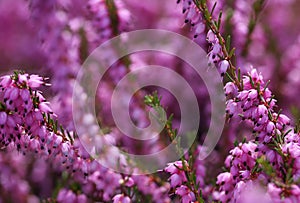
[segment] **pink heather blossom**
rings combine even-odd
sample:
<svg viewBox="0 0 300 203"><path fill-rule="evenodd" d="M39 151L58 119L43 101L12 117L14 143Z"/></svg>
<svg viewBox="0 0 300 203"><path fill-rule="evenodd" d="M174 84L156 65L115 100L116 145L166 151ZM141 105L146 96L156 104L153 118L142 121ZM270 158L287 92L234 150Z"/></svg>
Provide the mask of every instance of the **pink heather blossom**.
<svg viewBox="0 0 300 203"><path fill-rule="evenodd" d="M47 102L41 102L39 105L39 109L43 112L52 114L53 112L49 105L51 103Z"/></svg>
<svg viewBox="0 0 300 203"><path fill-rule="evenodd" d="M5 88L11 85L12 81L11 77L9 76L2 76L0 79L1 83L0 81L0 87L4 87Z"/></svg>
<svg viewBox="0 0 300 203"><path fill-rule="evenodd" d="M0 112L0 125L4 125L7 121L7 114L4 112Z"/></svg>
<svg viewBox="0 0 300 203"><path fill-rule="evenodd" d="M210 43L215 43L216 37L212 30L209 30L207 34L207 41ZM218 44L217 46L219 46Z"/></svg>
<svg viewBox="0 0 300 203"><path fill-rule="evenodd" d="M224 185L232 182L233 181L233 177L231 173L227 172L220 174L217 178L217 179L216 183L224 187Z"/></svg>
<svg viewBox="0 0 300 203"><path fill-rule="evenodd" d="M284 114L280 114L278 117L278 122L281 123L281 124L284 128L285 125L290 125L290 118L289 118L285 115Z"/></svg>
<svg viewBox="0 0 300 203"><path fill-rule="evenodd" d="M205 25L201 22L198 22L198 23L194 25L194 31L195 29L194 34L195 32L194 37L195 38L196 38L201 34L203 33L205 29Z"/></svg>
<svg viewBox="0 0 300 203"><path fill-rule="evenodd" d="M122 194L117 194L119 195L115 195L113 198L113 203L130 203L131 201L129 197L125 196Z"/></svg>
<svg viewBox="0 0 300 203"><path fill-rule="evenodd" d="M291 155L291 157L296 158L294 159L299 158L300 154L300 145L297 143L292 142L290 143L284 144L282 147L283 152L284 152Z"/></svg>
<svg viewBox="0 0 300 203"><path fill-rule="evenodd" d="M227 102L226 109L226 113L231 117L235 115L237 115L238 109L238 104L232 100L228 100Z"/></svg>
<svg viewBox="0 0 300 203"><path fill-rule="evenodd" d="M130 177L126 177L118 182L120 182L120 184L123 184L127 186L128 187L133 187L135 183L134 184L134 180Z"/></svg>
<svg viewBox="0 0 300 203"><path fill-rule="evenodd" d="M180 187L176 188L175 194L179 195L181 198L182 203L190 203L194 201L195 200L195 196L193 192L191 192L187 186L181 185Z"/></svg>
<svg viewBox="0 0 300 203"><path fill-rule="evenodd" d="M57 198L57 202L62 203L87 203L88 201L87 197L84 195L83 194L77 195L73 192L70 190L65 189L61 189L58 194Z"/></svg>
<svg viewBox="0 0 300 203"><path fill-rule="evenodd" d="M270 197L265 193L264 188L262 188L259 184L254 181L250 181L252 180L246 182L242 181L238 182L235 189L233 196L233 201L240 203L250 203L258 201L265 203L271 203L272 201Z"/></svg>
<svg viewBox="0 0 300 203"><path fill-rule="evenodd" d="M227 70L229 66L229 62L226 60L224 60L220 62L220 70L222 77L224 75Z"/></svg>
<svg viewBox="0 0 300 203"><path fill-rule="evenodd" d="M164 170L167 172L171 174L170 179L169 177L171 183L171 187L175 187L182 184L182 183L187 181L185 174L186 173L182 170L180 169L183 169L183 165L181 161L177 161L173 163L169 163L167 167ZM185 161L185 166L188 167L188 163L186 162Z"/></svg>
<svg viewBox="0 0 300 203"><path fill-rule="evenodd" d="M234 97L236 96L238 92L237 88L235 84L231 82L230 82L226 83L226 84L224 88L225 90L225 95L227 96Z"/></svg>
<svg viewBox="0 0 300 203"><path fill-rule="evenodd" d="M45 84L42 77L41 77L37 75L30 75L27 82L29 87L33 88L37 88L44 84Z"/></svg>
<svg viewBox="0 0 300 203"><path fill-rule="evenodd" d="M272 198L272 200L276 202L280 202L280 193L282 192L280 188L276 187L275 184L271 183L269 183L268 186L268 193Z"/></svg>

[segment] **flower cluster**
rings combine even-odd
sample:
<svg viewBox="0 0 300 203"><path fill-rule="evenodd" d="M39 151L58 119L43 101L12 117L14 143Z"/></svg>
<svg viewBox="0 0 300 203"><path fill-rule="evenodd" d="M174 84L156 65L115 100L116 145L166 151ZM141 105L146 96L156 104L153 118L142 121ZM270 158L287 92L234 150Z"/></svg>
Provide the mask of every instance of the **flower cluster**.
<svg viewBox="0 0 300 203"><path fill-rule="evenodd" d="M170 179L171 187L176 187L183 184L183 183L187 181L185 173L183 169L183 163L182 161L178 161L174 163L169 163L167 167L166 166L165 171L171 174ZM188 167L188 163L186 162L185 161L185 166Z"/></svg>
<svg viewBox="0 0 300 203"><path fill-rule="evenodd" d="M61 189L59 192L58 196L57 197L57 202L62 203L67 203L71 202L78 203L86 203L88 201L86 196L82 194L78 195L76 195L73 191L65 189Z"/></svg>
<svg viewBox="0 0 300 203"><path fill-rule="evenodd" d="M166 173L170 174L169 180L171 188L175 189L175 194L181 198L181 201L186 203L190 202L203 200L203 198L208 196L211 191L211 185L206 185L205 180L206 171L205 162L202 160L200 160L200 152L201 146L198 146L196 150L195 150L193 154L194 160L189 159L185 156L186 160L177 161L172 163L168 163L164 170ZM198 194L202 193L202 197ZM195 180L190 180L193 178ZM189 160L189 162L185 161Z"/></svg>
<svg viewBox="0 0 300 203"><path fill-rule="evenodd" d="M106 201L110 200L123 184L120 184L120 180L126 187L132 188L135 184L142 194L153 195L153 201L160 202L163 195L168 190L161 190L165 187L160 188L147 177L140 176L133 179L129 177L124 177L105 168L89 158L84 151L76 139L74 144L74 135L64 130L59 130L57 124L52 118L55 115L46 100L37 88L46 84L44 79L36 75L30 75L17 72L11 76L5 76L1 77L0 85L1 89L0 95L1 107L0 111L1 133L1 144L8 149L16 149L24 154L31 152L54 163L59 170L67 171L72 174L76 181L81 183L84 187L83 192L87 195L96 197ZM67 197L78 199L75 201L80 201L85 196L77 196L70 191L61 191L61 195L58 196L58 201L64 202ZM150 191L145 191L149 187L153 189Z"/></svg>
<svg viewBox="0 0 300 203"><path fill-rule="evenodd" d="M17 152L11 153L0 153L0 165L1 169L0 180L0 192L1 194L0 201L5 202L11 201L16 202L39 202L38 197L31 193L31 187L30 182L26 176L28 171L29 164L27 159L23 156L18 156Z"/></svg>
<svg viewBox="0 0 300 203"><path fill-rule="evenodd" d="M235 187L241 182L247 181L252 179L253 177L261 175L258 174L253 170L256 165L256 161L259 154L257 145L252 142L241 144L239 146L230 151L230 155L226 158L225 165L230 171L219 174L216 182L219 187L219 192L214 192L214 197L218 200L225 202L232 200L235 192Z"/></svg>

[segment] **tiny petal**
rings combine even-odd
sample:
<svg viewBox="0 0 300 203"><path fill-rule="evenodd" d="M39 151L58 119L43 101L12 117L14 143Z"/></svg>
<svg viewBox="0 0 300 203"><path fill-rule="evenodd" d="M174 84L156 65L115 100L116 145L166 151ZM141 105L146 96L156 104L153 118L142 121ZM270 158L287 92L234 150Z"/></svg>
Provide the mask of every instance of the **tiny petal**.
<svg viewBox="0 0 300 203"><path fill-rule="evenodd" d="M7 87L11 85L12 81L10 76L4 76L0 78L1 79L0 84L0 86L5 87Z"/></svg>
<svg viewBox="0 0 300 203"><path fill-rule="evenodd" d="M212 30L209 30L207 34L207 40L209 43L213 43L215 40L215 35Z"/></svg>
<svg viewBox="0 0 300 203"><path fill-rule="evenodd" d="M119 195L115 195L113 198L113 203L130 203L131 201L129 197L125 196L122 194L117 194Z"/></svg>
<svg viewBox="0 0 300 203"><path fill-rule="evenodd" d="M227 70L229 66L229 62L227 60L222 60L224 61L221 61L220 66L220 70L222 77L224 75Z"/></svg>
<svg viewBox="0 0 300 203"><path fill-rule="evenodd" d="M196 38L199 34L203 33L205 29L205 25L201 22L200 22L196 24L195 27L195 32L194 30L195 33L194 38Z"/></svg>
<svg viewBox="0 0 300 203"><path fill-rule="evenodd" d="M0 112L0 125L4 125L6 123L7 119L7 114L4 112Z"/></svg>
<svg viewBox="0 0 300 203"><path fill-rule="evenodd" d="M266 130L267 130L267 133L272 134L275 128L275 124L274 123L270 121L271 122L268 122Z"/></svg>
<svg viewBox="0 0 300 203"><path fill-rule="evenodd" d="M43 78L37 75L31 75L28 81L28 86L32 88L36 88L39 87L43 84L44 84Z"/></svg>
<svg viewBox="0 0 300 203"><path fill-rule="evenodd" d="M39 104L39 108L42 112L49 113L51 113L49 114L53 113L52 109L50 107L48 102L42 102Z"/></svg>

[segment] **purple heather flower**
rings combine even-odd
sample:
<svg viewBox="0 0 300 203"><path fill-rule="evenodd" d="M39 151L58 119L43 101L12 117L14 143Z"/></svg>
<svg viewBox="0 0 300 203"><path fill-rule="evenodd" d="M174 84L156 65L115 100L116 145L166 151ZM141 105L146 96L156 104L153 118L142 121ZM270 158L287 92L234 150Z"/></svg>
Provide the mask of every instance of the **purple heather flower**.
<svg viewBox="0 0 300 203"><path fill-rule="evenodd" d="M87 197L86 196L82 194L78 195L76 195L73 191L65 189L61 189L58 194L57 198L57 202L60 203L87 203L88 201Z"/></svg>
<svg viewBox="0 0 300 203"><path fill-rule="evenodd" d="M129 197L127 196L122 195L124 194L117 194L119 195L115 195L113 198L113 203L131 203L131 201Z"/></svg>
<svg viewBox="0 0 300 203"><path fill-rule="evenodd" d="M0 79L0 87L4 87L5 88L11 85L12 81L11 77L7 75L8 76L2 76Z"/></svg>
<svg viewBox="0 0 300 203"><path fill-rule="evenodd" d="M225 76L224 75L226 72L229 66L229 62L226 60L224 60L220 62L220 70L221 76ZM214 49L216 47L215 45ZM220 51L219 49L218 51Z"/></svg>
<svg viewBox="0 0 300 203"><path fill-rule="evenodd" d="M190 190L187 186L183 185L179 186L181 187L176 188L175 194L179 195L181 198L181 202L184 203L191 203L191 202L195 201L195 194L191 191Z"/></svg>
<svg viewBox="0 0 300 203"><path fill-rule="evenodd" d="M238 92L236 85L232 82L228 82L228 84L227 82L224 88L225 90L225 95L228 96L232 97L236 97Z"/></svg>
<svg viewBox="0 0 300 203"><path fill-rule="evenodd" d="M0 112L0 125L4 125L7 121L7 113L5 112Z"/></svg>
<svg viewBox="0 0 300 203"><path fill-rule="evenodd" d="M194 27L194 38L196 38L205 31L205 27L204 23L200 22L199 22L195 24Z"/></svg>
<svg viewBox="0 0 300 203"><path fill-rule="evenodd" d="M209 30L207 34L207 37L206 38L209 43L215 43L216 41L216 37L212 30Z"/></svg>
<svg viewBox="0 0 300 203"><path fill-rule="evenodd" d="M164 170L172 175L170 176L169 180L171 181L171 187L175 187L182 184L182 183L187 181L185 173L183 170L183 166L182 161L177 161L173 163L169 163L167 167ZM188 167L188 164L185 160L185 166Z"/></svg>

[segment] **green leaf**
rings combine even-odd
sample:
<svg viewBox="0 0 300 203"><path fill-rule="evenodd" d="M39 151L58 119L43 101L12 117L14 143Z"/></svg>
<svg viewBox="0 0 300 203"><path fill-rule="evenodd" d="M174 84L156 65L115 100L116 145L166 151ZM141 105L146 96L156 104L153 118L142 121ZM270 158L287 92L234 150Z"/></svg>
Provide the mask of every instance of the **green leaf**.
<svg viewBox="0 0 300 203"><path fill-rule="evenodd" d="M235 48L232 48L229 54L229 58L233 58L231 57L233 56L235 52Z"/></svg>
<svg viewBox="0 0 300 203"><path fill-rule="evenodd" d="M239 144L238 140L235 140L234 143L234 147L237 147Z"/></svg>
<svg viewBox="0 0 300 203"><path fill-rule="evenodd" d="M268 80L264 88L264 90L265 92L270 83L270 80Z"/></svg>
<svg viewBox="0 0 300 203"><path fill-rule="evenodd" d="M273 118L272 114L270 110L268 110L268 114L269 120L272 120Z"/></svg>
<svg viewBox="0 0 300 203"><path fill-rule="evenodd" d="M4 111L6 109L6 105L1 102L0 103L0 111Z"/></svg>
<svg viewBox="0 0 300 203"><path fill-rule="evenodd" d="M253 87L254 89L255 85L251 76L249 76L250 82L252 87Z"/></svg>
<svg viewBox="0 0 300 203"><path fill-rule="evenodd" d="M211 11L210 14L213 15L213 13L216 7L217 3L217 1L216 1L213 6Z"/></svg>
<svg viewBox="0 0 300 203"><path fill-rule="evenodd" d="M263 157L259 157L257 160L257 164L258 162L262 168L263 171L268 175L272 177L275 175L274 169L273 168L269 162L270 161L266 160L265 156L261 156Z"/></svg>
<svg viewBox="0 0 300 203"><path fill-rule="evenodd" d="M229 51L231 46L231 35L228 35L226 39L226 47L227 51Z"/></svg>
<svg viewBox="0 0 300 203"><path fill-rule="evenodd" d="M228 72L225 72L225 75L232 81L230 82L234 82L234 79L230 76Z"/></svg>
<svg viewBox="0 0 300 203"><path fill-rule="evenodd" d="M222 15L222 11L221 10L219 14L217 26L218 30L220 30L221 24Z"/></svg>

